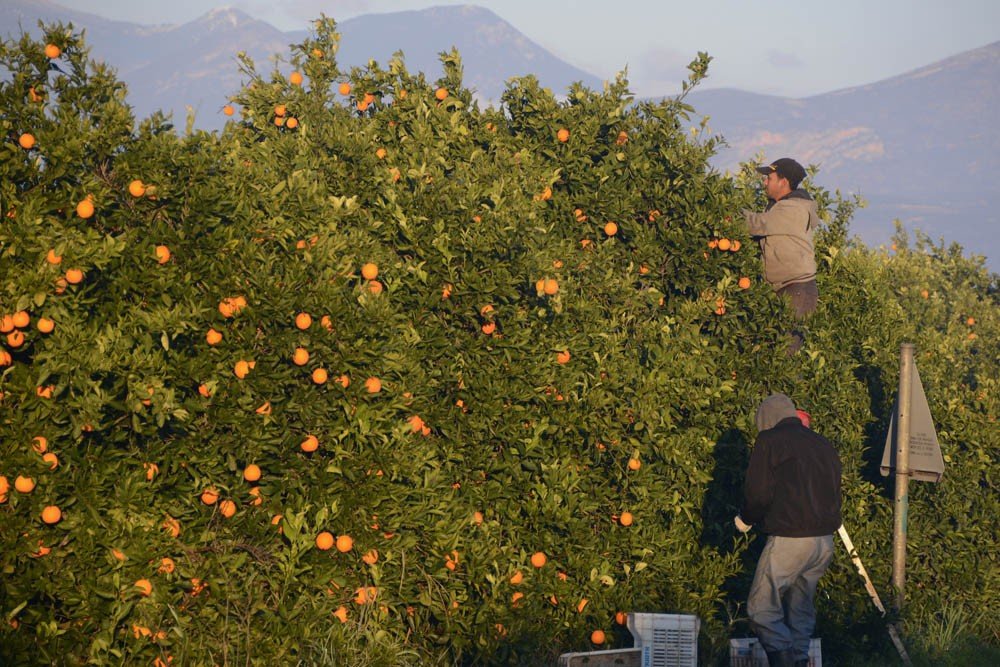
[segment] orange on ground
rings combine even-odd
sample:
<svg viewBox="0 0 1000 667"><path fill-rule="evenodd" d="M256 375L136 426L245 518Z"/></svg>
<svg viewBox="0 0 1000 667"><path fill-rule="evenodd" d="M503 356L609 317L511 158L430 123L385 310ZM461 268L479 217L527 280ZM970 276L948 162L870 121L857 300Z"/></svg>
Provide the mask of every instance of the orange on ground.
<svg viewBox="0 0 1000 667"><path fill-rule="evenodd" d="M62 513L59 507L54 505L51 505L44 508L41 514L42 521L47 524L54 524L60 521L62 517Z"/></svg>
<svg viewBox="0 0 1000 667"><path fill-rule="evenodd" d="M295 349L295 350L292 356L292 360L295 365L302 366L308 362L309 358L309 352L305 348L299 347Z"/></svg>
<svg viewBox="0 0 1000 667"><path fill-rule="evenodd" d="M540 568L544 566L547 562L547 557L545 553L539 551L535 553L531 556L531 564L536 568Z"/></svg>
<svg viewBox="0 0 1000 667"><path fill-rule="evenodd" d="M27 494L33 491L36 485L35 481L29 477L19 475L15 478L14 487L16 491Z"/></svg>
<svg viewBox="0 0 1000 667"><path fill-rule="evenodd" d="M365 382L365 386L366 390L370 393L379 393L382 388L382 384L379 378L375 377L369 377Z"/></svg>
<svg viewBox="0 0 1000 667"><path fill-rule="evenodd" d="M364 264L361 268L361 272L362 276L365 280L374 280L378 275L379 271L378 266L374 263L369 262Z"/></svg>
<svg viewBox="0 0 1000 667"><path fill-rule="evenodd" d="M306 452L313 452L317 450L319 445L319 442L317 437L313 435L308 435L302 442L300 446L301 449Z"/></svg>
<svg viewBox="0 0 1000 667"><path fill-rule="evenodd" d="M44 51L46 57L50 59L55 59L59 57L62 53L60 47L54 44L49 43L45 46Z"/></svg>
<svg viewBox="0 0 1000 667"><path fill-rule="evenodd" d="M145 596L149 596L152 591L152 586L151 582L147 579L140 579L135 582L134 586L139 589L140 593Z"/></svg>
<svg viewBox="0 0 1000 667"><path fill-rule="evenodd" d="M346 535L341 535L336 538L336 547L339 552L344 553L348 552L352 549L354 544L353 540L350 536Z"/></svg>
<svg viewBox="0 0 1000 667"><path fill-rule="evenodd" d="M259 466L255 464L250 464L245 467L243 475L244 479L249 482L253 482L258 481L261 477L262 472Z"/></svg>
<svg viewBox="0 0 1000 667"><path fill-rule="evenodd" d="M328 372L322 368L318 368L313 371L311 375L312 381L316 384L323 384L327 381L328 377Z"/></svg>
<svg viewBox="0 0 1000 667"><path fill-rule="evenodd" d="M311 326L312 322L312 317L308 313L302 312L297 315L295 319L295 326L301 330L306 330Z"/></svg>
<svg viewBox="0 0 1000 667"><path fill-rule="evenodd" d="M131 195L136 198L142 197L146 192L146 187L142 181L138 179L135 179L130 182L128 186L128 190Z"/></svg>
<svg viewBox="0 0 1000 667"><path fill-rule="evenodd" d="M570 136L569 130L565 128L560 128L557 133L557 140L564 143L567 142Z"/></svg>
<svg viewBox="0 0 1000 667"><path fill-rule="evenodd" d="M32 134L28 133L24 133L20 135L18 142L21 147L26 150L30 150L34 146L36 142L35 138Z"/></svg>

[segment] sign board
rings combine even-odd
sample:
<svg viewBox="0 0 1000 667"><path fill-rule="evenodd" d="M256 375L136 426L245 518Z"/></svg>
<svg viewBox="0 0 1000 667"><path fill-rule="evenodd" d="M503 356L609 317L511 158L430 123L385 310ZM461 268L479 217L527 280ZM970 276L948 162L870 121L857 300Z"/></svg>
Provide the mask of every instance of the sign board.
<svg viewBox="0 0 1000 667"><path fill-rule="evenodd" d="M926 397L914 362L911 369L911 406L909 456L910 477L914 480L921 481L938 482L944 471L944 463ZM881 474L886 477L895 467L897 430L896 419L898 412L898 394L897 400L893 407L892 416L880 468Z"/></svg>

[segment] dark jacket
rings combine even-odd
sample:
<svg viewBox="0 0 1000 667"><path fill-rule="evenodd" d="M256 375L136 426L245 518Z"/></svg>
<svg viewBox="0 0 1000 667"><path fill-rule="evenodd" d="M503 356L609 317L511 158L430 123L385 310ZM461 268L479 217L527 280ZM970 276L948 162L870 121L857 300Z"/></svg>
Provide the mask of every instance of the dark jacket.
<svg viewBox="0 0 1000 667"><path fill-rule="evenodd" d="M803 537L831 535L841 526L841 465L837 451L827 439L805 427L795 415L784 417L774 425L759 432L750 460L744 486L744 502L740 515L745 523L758 525L767 534L786 537Z"/></svg>

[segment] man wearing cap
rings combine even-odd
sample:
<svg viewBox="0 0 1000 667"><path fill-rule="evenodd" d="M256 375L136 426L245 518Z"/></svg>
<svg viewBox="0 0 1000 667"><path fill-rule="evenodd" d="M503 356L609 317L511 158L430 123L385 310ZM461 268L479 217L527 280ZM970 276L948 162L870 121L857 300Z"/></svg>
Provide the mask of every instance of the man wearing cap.
<svg viewBox="0 0 1000 667"><path fill-rule="evenodd" d="M816 269L813 235L819 223L816 204L806 190L798 188L807 175L805 169L792 158L780 158L769 165L756 168L764 177L764 189L769 201L763 213L743 210L750 235L759 242L764 266L764 277L777 293L788 298L797 319L802 320L817 308L818 292L815 279ZM801 346L805 336L795 330L789 352L796 352Z"/></svg>
<svg viewBox="0 0 1000 667"><path fill-rule="evenodd" d="M830 442L804 425L790 398L783 394L773 394L762 401L755 415L758 433L750 459L744 485L744 502L734 524L743 533L756 524L769 536L759 560L748 598L747 610L751 625L766 652L771 667L797 667L808 665L810 639L815 626L814 596L819 580L830 564L833 556L833 535L841 524L841 465L838 453Z"/></svg>

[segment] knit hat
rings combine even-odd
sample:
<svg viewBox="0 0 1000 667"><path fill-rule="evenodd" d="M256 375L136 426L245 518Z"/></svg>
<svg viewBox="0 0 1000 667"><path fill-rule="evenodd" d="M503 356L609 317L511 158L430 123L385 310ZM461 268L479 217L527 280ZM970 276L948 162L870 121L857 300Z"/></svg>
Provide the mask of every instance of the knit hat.
<svg viewBox="0 0 1000 667"><path fill-rule="evenodd" d="M762 401L756 413L755 420L758 431L764 431L772 428L785 418L792 417L797 417L796 409L794 404L788 396L776 392Z"/></svg>

